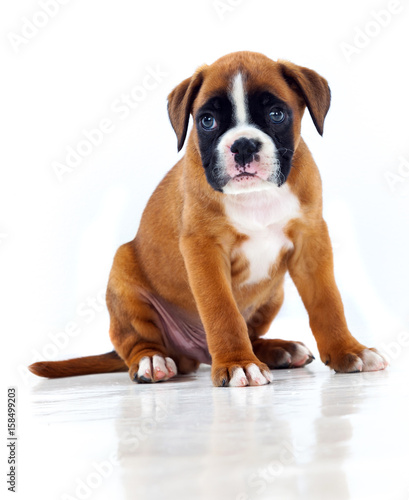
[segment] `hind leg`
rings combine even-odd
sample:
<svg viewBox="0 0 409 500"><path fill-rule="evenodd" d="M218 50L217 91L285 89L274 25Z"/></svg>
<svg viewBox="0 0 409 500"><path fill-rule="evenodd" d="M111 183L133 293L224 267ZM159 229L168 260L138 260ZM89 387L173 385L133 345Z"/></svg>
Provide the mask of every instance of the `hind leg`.
<svg viewBox="0 0 409 500"><path fill-rule="evenodd" d="M143 304L136 296L132 302L132 312L134 316L125 322L122 317L118 321L118 310L113 313L112 308L109 307L111 315L110 330L110 337L116 351L125 362L128 367L131 380L140 383L158 382L168 380L175 376L178 372L176 362L166 348L161 337L161 331L155 324L157 319L147 304ZM108 301L112 300L112 291L108 292L111 297ZM125 308L122 304L122 314Z"/></svg>
<svg viewBox="0 0 409 500"><path fill-rule="evenodd" d="M140 383L147 383L165 381L171 379L178 373L188 373L197 369L199 363L175 352L171 352L165 345L163 338L160 319L157 312L150 305L144 292L148 289L136 261L131 242L120 247L115 257L113 266L110 276L107 293L107 303L110 314L110 337L116 351L125 362L128 367L131 380Z"/></svg>
<svg viewBox="0 0 409 500"><path fill-rule="evenodd" d="M258 309L254 313L247 322L250 337L254 353L260 361L264 362L270 369L301 367L311 363L315 358L309 349L301 342L276 339L265 339L259 338L268 331L283 302L284 297L283 288L281 287L269 301Z"/></svg>

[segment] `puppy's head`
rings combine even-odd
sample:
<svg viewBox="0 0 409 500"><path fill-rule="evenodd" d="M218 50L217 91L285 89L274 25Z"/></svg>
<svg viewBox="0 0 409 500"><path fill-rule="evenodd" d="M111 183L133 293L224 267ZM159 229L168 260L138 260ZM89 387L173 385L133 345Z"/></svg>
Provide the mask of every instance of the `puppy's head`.
<svg viewBox="0 0 409 500"><path fill-rule="evenodd" d="M330 91L326 80L310 69L282 61L275 62L260 54L249 52L238 52L223 57L211 65L199 68L193 76L185 80L172 91L168 99L168 109L171 122L177 136L179 151L183 146L186 136L190 114L194 119L193 139L200 154L207 181L213 189L228 194L234 194L269 189L272 185L279 186L286 182L291 169L292 158L299 142L302 115L307 106L318 132L322 135L324 120L330 104Z"/></svg>

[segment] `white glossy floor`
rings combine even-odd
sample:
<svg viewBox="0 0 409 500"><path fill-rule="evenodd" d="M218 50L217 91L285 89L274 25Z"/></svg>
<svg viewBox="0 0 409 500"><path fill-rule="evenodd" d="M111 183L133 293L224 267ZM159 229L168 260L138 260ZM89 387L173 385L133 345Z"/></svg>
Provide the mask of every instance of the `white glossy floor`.
<svg viewBox="0 0 409 500"><path fill-rule="evenodd" d="M232 388L212 388L208 366L203 366L196 375L178 378L171 382L154 385L133 385L126 373L57 380L39 380L31 390L31 401L20 426L19 494L23 498L59 499L158 500L208 500L321 499L338 500L409 499L409 461L408 370L392 367L382 372L336 376L317 360L306 368L273 372L274 384L262 387Z"/></svg>

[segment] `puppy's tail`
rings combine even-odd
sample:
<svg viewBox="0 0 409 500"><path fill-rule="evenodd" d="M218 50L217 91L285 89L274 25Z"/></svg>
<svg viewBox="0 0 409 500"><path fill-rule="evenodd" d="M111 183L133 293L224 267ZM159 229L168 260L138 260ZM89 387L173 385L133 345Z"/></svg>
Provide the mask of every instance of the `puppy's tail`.
<svg viewBox="0 0 409 500"><path fill-rule="evenodd" d="M117 372L127 371L128 369L125 363L114 350L106 354L77 358L61 361L54 361L36 362L27 368L36 375L48 378L58 378L82 375Z"/></svg>

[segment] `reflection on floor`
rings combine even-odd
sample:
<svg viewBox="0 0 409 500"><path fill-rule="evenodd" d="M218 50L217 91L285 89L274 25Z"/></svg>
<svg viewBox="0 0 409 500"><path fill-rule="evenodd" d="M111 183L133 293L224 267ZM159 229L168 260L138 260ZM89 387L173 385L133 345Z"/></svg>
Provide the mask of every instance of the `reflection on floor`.
<svg viewBox="0 0 409 500"><path fill-rule="evenodd" d="M210 385L210 367L204 366L193 376L179 377L172 382L153 385L135 385L130 382L126 373L40 381L31 389L31 401L20 428L20 493L23 498L61 499L154 500L215 500L369 499L409 499L409 464L408 371L390 368L382 372L346 375L333 373L316 360L312 365L301 369L274 371L274 382L270 386L239 388L215 388Z"/></svg>

